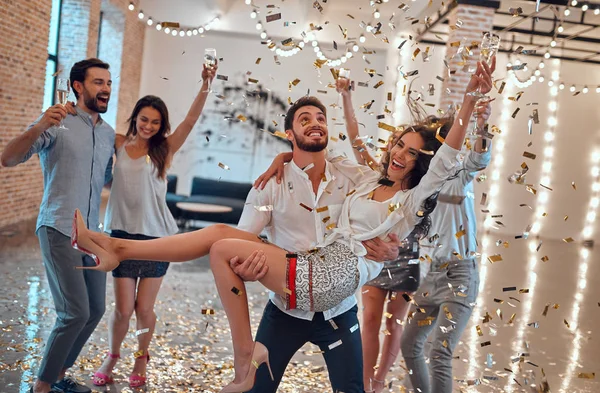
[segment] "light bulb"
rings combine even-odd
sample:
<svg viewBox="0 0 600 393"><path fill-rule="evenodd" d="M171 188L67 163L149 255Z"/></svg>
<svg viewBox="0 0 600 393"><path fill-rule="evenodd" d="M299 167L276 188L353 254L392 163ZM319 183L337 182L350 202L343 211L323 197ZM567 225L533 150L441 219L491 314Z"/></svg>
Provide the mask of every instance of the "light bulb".
<svg viewBox="0 0 600 393"><path fill-rule="evenodd" d="M366 40L365 36L364 35L360 35L359 40L360 43L364 43Z"/></svg>
<svg viewBox="0 0 600 393"><path fill-rule="evenodd" d="M256 29L259 30L263 28L261 27L263 27L261 23L260 22L256 24Z"/></svg>
<svg viewBox="0 0 600 393"><path fill-rule="evenodd" d="M584 12L588 10L589 9L589 5L588 4L584 4L582 7L582 11Z"/></svg>
<svg viewBox="0 0 600 393"><path fill-rule="evenodd" d="M197 30L196 28L192 30L193 35L196 36L198 33L198 28Z"/></svg>
<svg viewBox="0 0 600 393"><path fill-rule="evenodd" d="M344 63L348 60L347 59L346 57L342 57L341 60L342 63Z"/></svg>
<svg viewBox="0 0 600 393"><path fill-rule="evenodd" d="M600 13L600 8L596 8L595 10L594 8L594 15L599 15Z"/></svg>
<svg viewBox="0 0 600 393"><path fill-rule="evenodd" d="M260 33L260 37L263 39L265 39L267 37L267 33L264 31Z"/></svg>
<svg viewBox="0 0 600 393"><path fill-rule="evenodd" d="M250 15L251 18L254 19L257 17L257 13L258 12L252 11Z"/></svg>
<svg viewBox="0 0 600 393"><path fill-rule="evenodd" d="M561 25L559 25L557 29L558 32L561 33L564 31L564 27Z"/></svg>
<svg viewBox="0 0 600 393"><path fill-rule="evenodd" d="M316 46L313 48L315 53L318 53L320 50L321 49L317 46Z"/></svg>
<svg viewBox="0 0 600 393"><path fill-rule="evenodd" d="M188 30L187 29L186 34L188 37L191 36L192 36L192 31Z"/></svg>
<svg viewBox="0 0 600 393"><path fill-rule="evenodd" d="M323 53L320 51L317 52L317 57L319 57L319 58L323 56Z"/></svg>
<svg viewBox="0 0 600 393"><path fill-rule="evenodd" d="M583 90L582 88L582 93L585 94L587 94L589 92L589 88L586 86L584 86Z"/></svg>
<svg viewBox="0 0 600 393"><path fill-rule="evenodd" d="M379 11L377 10L375 10L373 14L373 15L375 19L379 19L381 15Z"/></svg>
<svg viewBox="0 0 600 393"><path fill-rule="evenodd" d="M156 26L156 28L159 32L162 28L162 26L159 22Z"/></svg>
<svg viewBox="0 0 600 393"><path fill-rule="evenodd" d="M596 93L600 93L600 87L599 85L596 89Z"/></svg>
<svg viewBox="0 0 600 393"><path fill-rule="evenodd" d="M352 49L355 53L356 52L359 50L359 46L355 44L356 45L353 45Z"/></svg>
<svg viewBox="0 0 600 393"><path fill-rule="evenodd" d="M366 31L368 32L372 32L373 28L371 25L367 25L366 27Z"/></svg>
<svg viewBox="0 0 600 393"><path fill-rule="evenodd" d="M139 19L143 19L144 18L144 14L142 10L140 10L139 14L138 12L138 17Z"/></svg>
<svg viewBox="0 0 600 393"><path fill-rule="evenodd" d="M561 82L559 86L560 91L561 90L564 90L565 86L565 84Z"/></svg>
<svg viewBox="0 0 600 393"><path fill-rule="evenodd" d="M167 26L164 30L165 33L168 34L170 33L171 29L168 27Z"/></svg>
<svg viewBox="0 0 600 393"><path fill-rule="evenodd" d="M570 14L570 10L567 6L567 8L565 8L564 13L565 16L569 16Z"/></svg>
<svg viewBox="0 0 600 393"><path fill-rule="evenodd" d="M544 54L544 58L547 59L551 58L550 57L550 53L548 52L547 52Z"/></svg>
<svg viewBox="0 0 600 393"><path fill-rule="evenodd" d="M578 3L578 1L576 0L572 0L571 2L571 6L576 6Z"/></svg>
<svg viewBox="0 0 600 393"><path fill-rule="evenodd" d="M153 25L153 21L152 18L149 18L147 21L148 26L152 26Z"/></svg>
<svg viewBox="0 0 600 393"><path fill-rule="evenodd" d="M203 29L205 28L202 27L198 28L198 32L199 34L203 34L205 30Z"/></svg>
<svg viewBox="0 0 600 393"><path fill-rule="evenodd" d="M548 86L551 87L554 85L554 82L551 80L548 81Z"/></svg>
<svg viewBox="0 0 600 393"><path fill-rule="evenodd" d="M128 7L129 10L132 11L135 9L135 4L134 6L133 2L130 2L129 6Z"/></svg>
<svg viewBox="0 0 600 393"><path fill-rule="evenodd" d="M538 80L540 83L544 81L544 77L542 76L541 75L538 79Z"/></svg>
<svg viewBox="0 0 600 393"><path fill-rule="evenodd" d="M251 4L251 0L245 0L245 4L248 5L250 5Z"/></svg>
<svg viewBox="0 0 600 393"><path fill-rule="evenodd" d="M318 43L317 41L312 41L312 46L315 47L319 44Z"/></svg>
<svg viewBox="0 0 600 393"><path fill-rule="evenodd" d="M539 69L535 71L534 74L535 76L539 76L541 73L541 72Z"/></svg>
<svg viewBox="0 0 600 393"><path fill-rule="evenodd" d="M557 43L555 43L557 42L553 39L550 44L551 47L555 47Z"/></svg>
<svg viewBox="0 0 600 393"><path fill-rule="evenodd" d="M539 62L541 63L537 66L541 69L543 69L545 67L545 63L543 62Z"/></svg>
<svg viewBox="0 0 600 393"><path fill-rule="evenodd" d="M174 30L171 31L171 35L174 36L176 36L178 33L178 31L174 29Z"/></svg>
<svg viewBox="0 0 600 393"><path fill-rule="evenodd" d="M182 30L179 31L179 36L182 37L184 37L186 33Z"/></svg>
<svg viewBox="0 0 600 393"><path fill-rule="evenodd" d="M569 90L571 91L569 92L575 92L576 88L575 85L572 85Z"/></svg>
<svg viewBox="0 0 600 393"><path fill-rule="evenodd" d="M214 25L215 25L219 24L220 20L220 18L219 17L215 17L211 23Z"/></svg>
<svg viewBox="0 0 600 393"><path fill-rule="evenodd" d="M300 41L298 44L298 45L300 48L304 48L305 44L305 43L304 41Z"/></svg>
<svg viewBox="0 0 600 393"><path fill-rule="evenodd" d="M352 57L353 57L353 53L352 52L348 52L347 51L346 56L348 59Z"/></svg>

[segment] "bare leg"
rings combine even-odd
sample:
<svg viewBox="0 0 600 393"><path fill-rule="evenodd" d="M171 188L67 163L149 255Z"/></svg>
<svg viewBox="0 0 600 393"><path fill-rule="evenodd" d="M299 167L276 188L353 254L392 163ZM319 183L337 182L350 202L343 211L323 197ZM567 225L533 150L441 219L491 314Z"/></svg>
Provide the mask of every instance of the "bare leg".
<svg viewBox="0 0 600 393"><path fill-rule="evenodd" d="M379 381L384 381L393 364L396 360L400 351L401 338L404 327L396 321L405 321L411 303L406 302L400 293L395 300L390 300L387 305L387 312L393 316L386 319L386 328L391 334L384 337L379 367L375 374L374 378ZM376 390L374 391L378 393L382 390Z"/></svg>
<svg viewBox="0 0 600 393"><path fill-rule="evenodd" d="M120 354L121 345L127 334L129 326L129 322L134 310L136 285L136 279L130 278L114 278L114 290L116 306L110 317L109 324L109 345L111 354ZM107 355L104 362L97 372L110 376L114 367L119 359L111 358Z"/></svg>
<svg viewBox="0 0 600 393"><path fill-rule="evenodd" d="M362 289L363 313L363 322L361 332L363 347L363 378L365 390L368 392L374 390L374 384L372 381L379 353L379 336L384 304L387 291L374 287L365 285Z"/></svg>
<svg viewBox="0 0 600 393"><path fill-rule="evenodd" d="M147 353L154 331L156 323L156 315L154 311L155 302L164 277L156 278L142 278L139 283L137 293L135 304L136 322L136 330L150 329L148 332L137 335L138 343L138 351L143 351ZM143 376L146 374L146 366L148 361L147 357L136 358L132 374Z"/></svg>
<svg viewBox="0 0 600 393"><path fill-rule="evenodd" d="M185 262L207 255L215 242L222 239L237 239L261 242L259 238L254 234L234 228L224 224L216 224L199 230L150 240L129 240L112 238L102 234L90 231L86 232L94 242L103 248L112 252L120 262L127 259L156 261Z"/></svg>
<svg viewBox="0 0 600 393"><path fill-rule="evenodd" d="M210 260L211 268L222 304L227 316L232 336L234 351L235 383L240 382L245 378L249 370L254 343L251 334L248 304L244 282L233 271L230 266L229 261L232 257L237 256L242 260L246 259L255 250L263 250L268 268L268 274L260 281L264 286L282 296L286 294L284 292L286 272L286 251L273 245L259 242L230 239L225 239L215 243L210 251Z"/></svg>

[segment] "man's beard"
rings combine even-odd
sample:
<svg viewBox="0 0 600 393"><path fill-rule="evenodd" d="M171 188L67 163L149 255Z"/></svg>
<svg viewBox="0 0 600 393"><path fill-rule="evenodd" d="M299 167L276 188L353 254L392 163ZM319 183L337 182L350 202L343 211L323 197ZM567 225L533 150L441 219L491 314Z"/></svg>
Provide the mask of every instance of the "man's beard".
<svg viewBox="0 0 600 393"><path fill-rule="evenodd" d="M318 152L322 151L326 148L328 144L328 140L326 139L322 142L309 142L304 139L308 139L304 135L296 136L295 140L298 148L303 151L310 152Z"/></svg>
<svg viewBox="0 0 600 393"><path fill-rule="evenodd" d="M98 101L97 96L91 97L90 96L87 92L88 91L84 91L83 96L86 107L91 110L98 113L106 113L108 108L107 104L105 108L100 108L98 105Z"/></svg>

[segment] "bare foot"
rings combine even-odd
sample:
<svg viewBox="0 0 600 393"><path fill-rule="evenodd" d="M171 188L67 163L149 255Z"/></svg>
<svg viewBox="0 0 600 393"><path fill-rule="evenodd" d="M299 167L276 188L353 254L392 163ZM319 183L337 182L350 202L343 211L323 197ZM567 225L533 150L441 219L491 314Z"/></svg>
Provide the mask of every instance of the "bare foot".
<svg viewBox="0 0 600 393"><path fill-rule="evenodd" d="M146 376L146 371L148 360L147 356L143 356L135 359L132 375L145 376Z"/></svg>
<svg viewBox="0 0 600 393"><path fill-rule="evenodd" d="M111 358L110 356L106 356L101 366L97 371L99 373L106 375L110 377L112 375L113 369L116 365L119 359L120 358Z"/></svg>

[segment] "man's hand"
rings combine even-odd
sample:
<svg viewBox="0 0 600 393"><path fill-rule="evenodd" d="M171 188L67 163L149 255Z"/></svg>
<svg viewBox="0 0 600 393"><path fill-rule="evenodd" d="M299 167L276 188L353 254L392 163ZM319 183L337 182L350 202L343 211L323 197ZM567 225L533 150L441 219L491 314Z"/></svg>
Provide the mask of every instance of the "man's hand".
<svg viewBox="0 0 600 393"><path fill-rule="evenodd" d="M389 237L390 241L386 242L380 239L381 238L376 238L364 241L362 243L367 250L366 258L375 261L379 262L392 261L398 258L399 254L399 249L401 242L395 234L390 234Z"/></svg>
<svg viewBox="0 0 600 393"><path fill-rule="evenodd" d="M64 107L68 114L74 115L78 114L77 113L75 106L77 104L73 103L75 102L69 101Z"/></svg>
<svg viewBox="0 0 600 393"><path fill-rule="evenodd" d="M210 67L208 67L205 65L203 65L202 76L203 81L205 82L212 83L218 69L218 61L214 66Z"/></svg>
<svg viewBox="0 0 600 393"><path fill-rule="evenodd" d="M263 278L268 273L268 266L266 263L266 258L262 250L256 250L244 261L240 263L238 255L230 260L230 265L233 271L244 281L257 281Z"/></svg>
<svg viewBox="0 0 600 393"><path fill-rule="evenodd" d="M55 104L57 105L52 106L46 110L39 122L40 126L45 130L51 127L58 126L62 120L66 117L67 113L64 107L60 104Z"/></svg>
<svg viewBox="0 0 600 393"><path fill-rule="evenodd" d="M351 81L348 79L343 77L339 77L336 81L336 91L341 94L344 95L349 95L350 93L350 89Z"/></svg>
<svg viewBox="0 0 600 393"><path fill-rule="evenodd" d="M271 165L267 170L267 171L260 175L254 183L254 188L260 190L264 189L264 188L270 179L275 176L276 178L277 184L280 184L284 171L284 164L292 160L292 152L288 153L282 153L276 156Z"/></svg>

